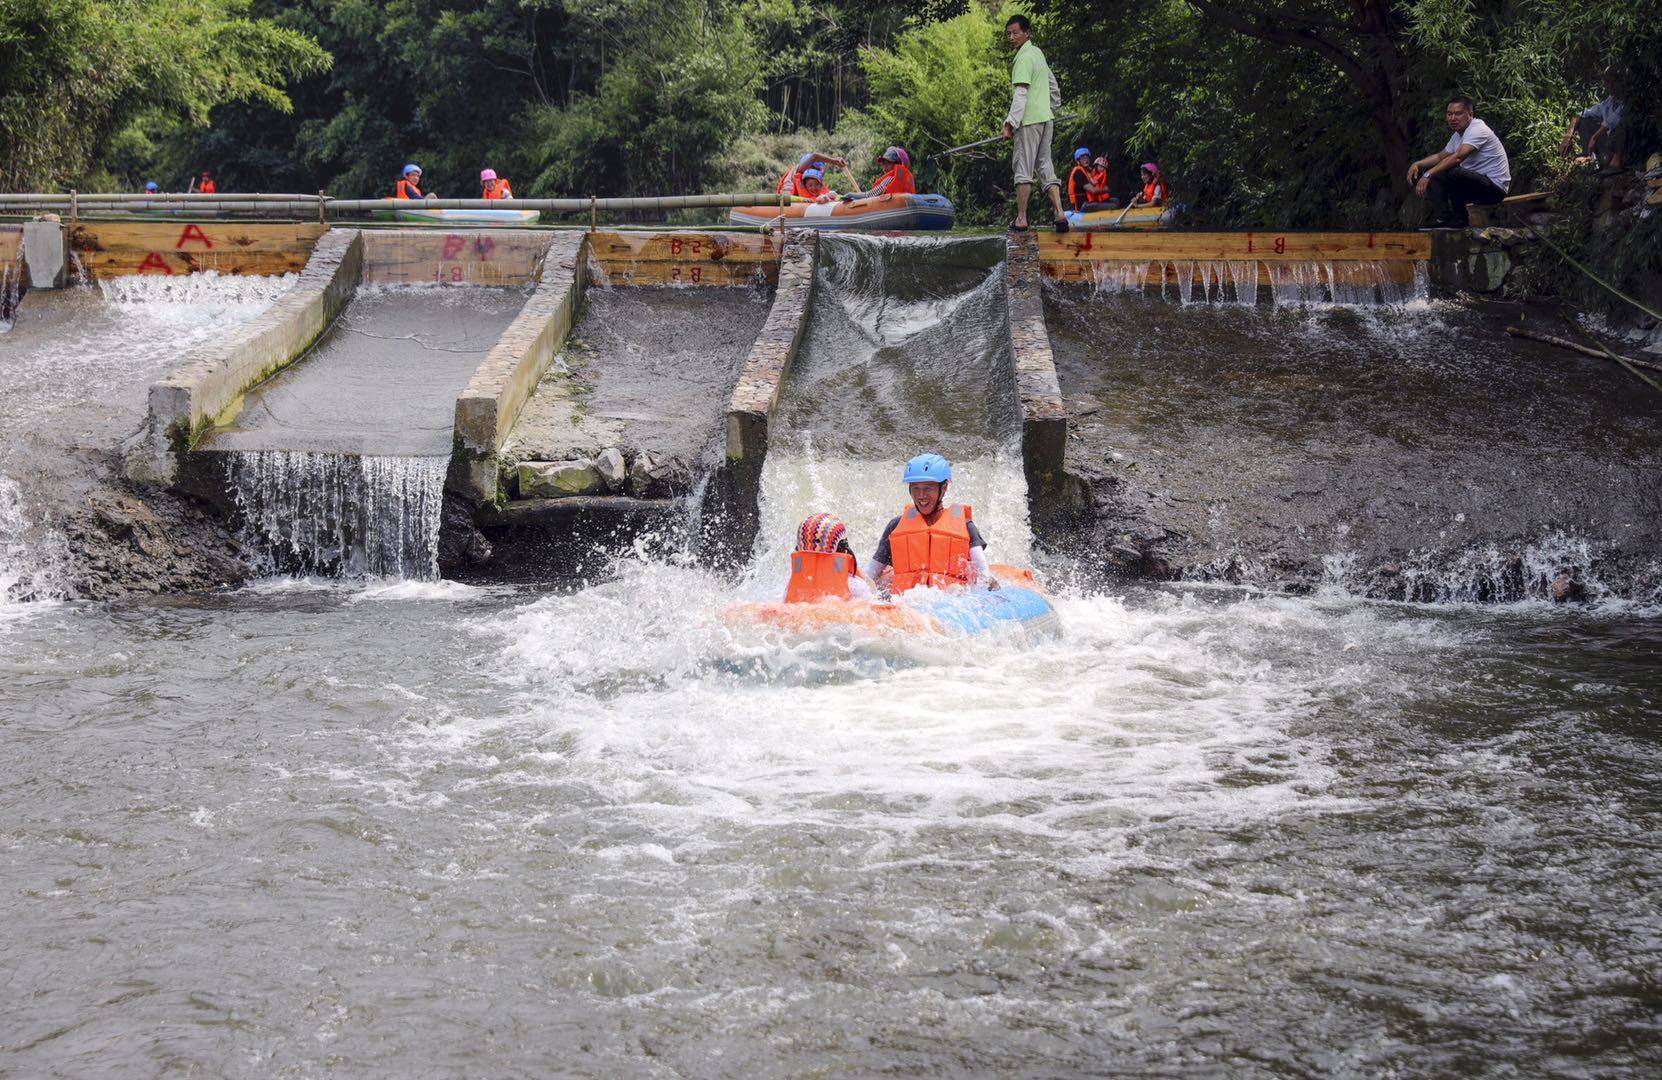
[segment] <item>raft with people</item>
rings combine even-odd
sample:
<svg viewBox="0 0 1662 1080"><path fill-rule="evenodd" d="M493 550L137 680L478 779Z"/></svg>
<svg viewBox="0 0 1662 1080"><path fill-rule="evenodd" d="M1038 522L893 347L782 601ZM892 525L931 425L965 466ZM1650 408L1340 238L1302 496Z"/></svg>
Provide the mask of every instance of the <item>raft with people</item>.
<svg viewBox="0 0 1662 1080"><path fill-rule="evenodd" d="M446 209L426 207L423 203L436 197L420 188L424 172L419 165L412 162L404 167L386 209L373 211L372 215L375 219L423 223L507 226L522 226L536 223L541 216L537 210L507 208ZM480 199L511 201L514 197L510 182L489 167L480 172Z"/></svg>
<svg viewBox="0 0 1662 1080"><path fill-rule="evenodd" d="M875 162L883 171L869 188L861 189L845 159L816 152L805 153L779 180L776 187L781 203L731 208L729 215L730 224L767 227L781 224L820 229L863 230L921 230L950 229L955 221L955 207L943 196L918 193L907 150L892 145L879 154ZM828 167L839 168L854 190L839 194L825 181Z"/></svg>
<svg viewBox="0 0 1662 1080"><path fill-rule="evenodd" d="M800 523L789 563L789 580L782 601L739 604L724 610L723 619L731 627L761 627L807 638L852 631L857 634L971 636L1003 630L1026 639L1055 637L1061 631L1056 612L1029 569L987 563L984 542L969 506L947 504L944 497L952 476L950 464L937 454L925 454L908 461L902 474L912 500L885 528L873 557L863 572L851 547L845 525L831 513L815 513Z"/></svg>

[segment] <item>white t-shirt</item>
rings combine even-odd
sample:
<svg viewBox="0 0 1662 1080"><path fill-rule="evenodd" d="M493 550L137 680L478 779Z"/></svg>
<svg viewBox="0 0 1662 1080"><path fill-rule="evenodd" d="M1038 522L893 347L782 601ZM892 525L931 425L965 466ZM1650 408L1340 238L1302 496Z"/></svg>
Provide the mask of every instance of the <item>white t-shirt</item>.
<svg viewBox="0 0 1662 1080"><path fill-rule="evenodd" d="M1509 190L1511 177L1508 157L1501 142L1488 125L1480 119L1473 118L1464 132L1453 133L1444 149L1444 153L1453 154L1464 145L1473 146L1473 152L1460 163L1461 167L1488 178L1504 191Z"/></svg>

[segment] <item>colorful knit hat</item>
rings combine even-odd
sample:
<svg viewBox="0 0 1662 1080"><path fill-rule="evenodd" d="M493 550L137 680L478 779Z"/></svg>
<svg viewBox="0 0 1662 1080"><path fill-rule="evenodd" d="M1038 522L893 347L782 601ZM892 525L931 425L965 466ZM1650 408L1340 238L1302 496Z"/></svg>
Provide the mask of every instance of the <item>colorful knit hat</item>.
<svg viewBox="0 0 1662 1080"><path fill-rule="evenodd" d="M803 551L836 552L846 539L847 531L843 522L834 515L827 513L816 513L806 518L798 528L796 550Z"/></svg>

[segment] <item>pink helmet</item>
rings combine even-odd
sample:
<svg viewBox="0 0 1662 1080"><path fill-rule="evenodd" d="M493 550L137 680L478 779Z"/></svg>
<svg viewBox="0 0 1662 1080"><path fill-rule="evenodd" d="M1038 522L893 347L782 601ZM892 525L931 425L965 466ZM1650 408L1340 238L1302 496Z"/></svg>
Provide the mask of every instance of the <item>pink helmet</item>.
<svg viewBox="0 0 1662 1080"><path fill-rule="evenodd" d="M481 182L496 180L498 178L496 173L493 169L487 168L480 172L480 178Z"/></svg>

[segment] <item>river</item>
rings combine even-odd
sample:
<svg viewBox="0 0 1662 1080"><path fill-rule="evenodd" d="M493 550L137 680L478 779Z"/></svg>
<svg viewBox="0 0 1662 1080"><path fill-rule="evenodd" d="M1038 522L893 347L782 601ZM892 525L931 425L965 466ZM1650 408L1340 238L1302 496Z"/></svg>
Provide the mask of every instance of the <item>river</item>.
<svg viewBox="0 0 1662 1080"><path fill-rule="evenodd" d="M5 859L1 1074L249 1076L527 1075L749 1077L818 1075L1653 1076L1662 1061L1662 952L1661 611L1615 597L1588 606L1379 603L1333 588L1300 598L1212 584L1074 585L1070 563L1045 560L1065 635L1039 648L1012 641L804 644L728 627L722 609L781 588L780 531L811 509L844 513L864 554L903 497L894 450L857 436L906 389L883 367L935 334L907 304L869 315L864 346L825 329L867 309L834 287L822 295L778 450L768 458L757 559L736 578L707 569L694 553L620 557L594 579L513 586L274 577L241 589L117 604L9 603L0 609L0 827ZM944 429L997 561L1030 559L1021 472L997 429L981 443ZM833 394L840 436L813 433L814 401L840 367L861 368L867 411ZM941 305L975 305L988 267L970 264L934 286ZM822 263L822 287L869 253L851 249Z"/></svg>

